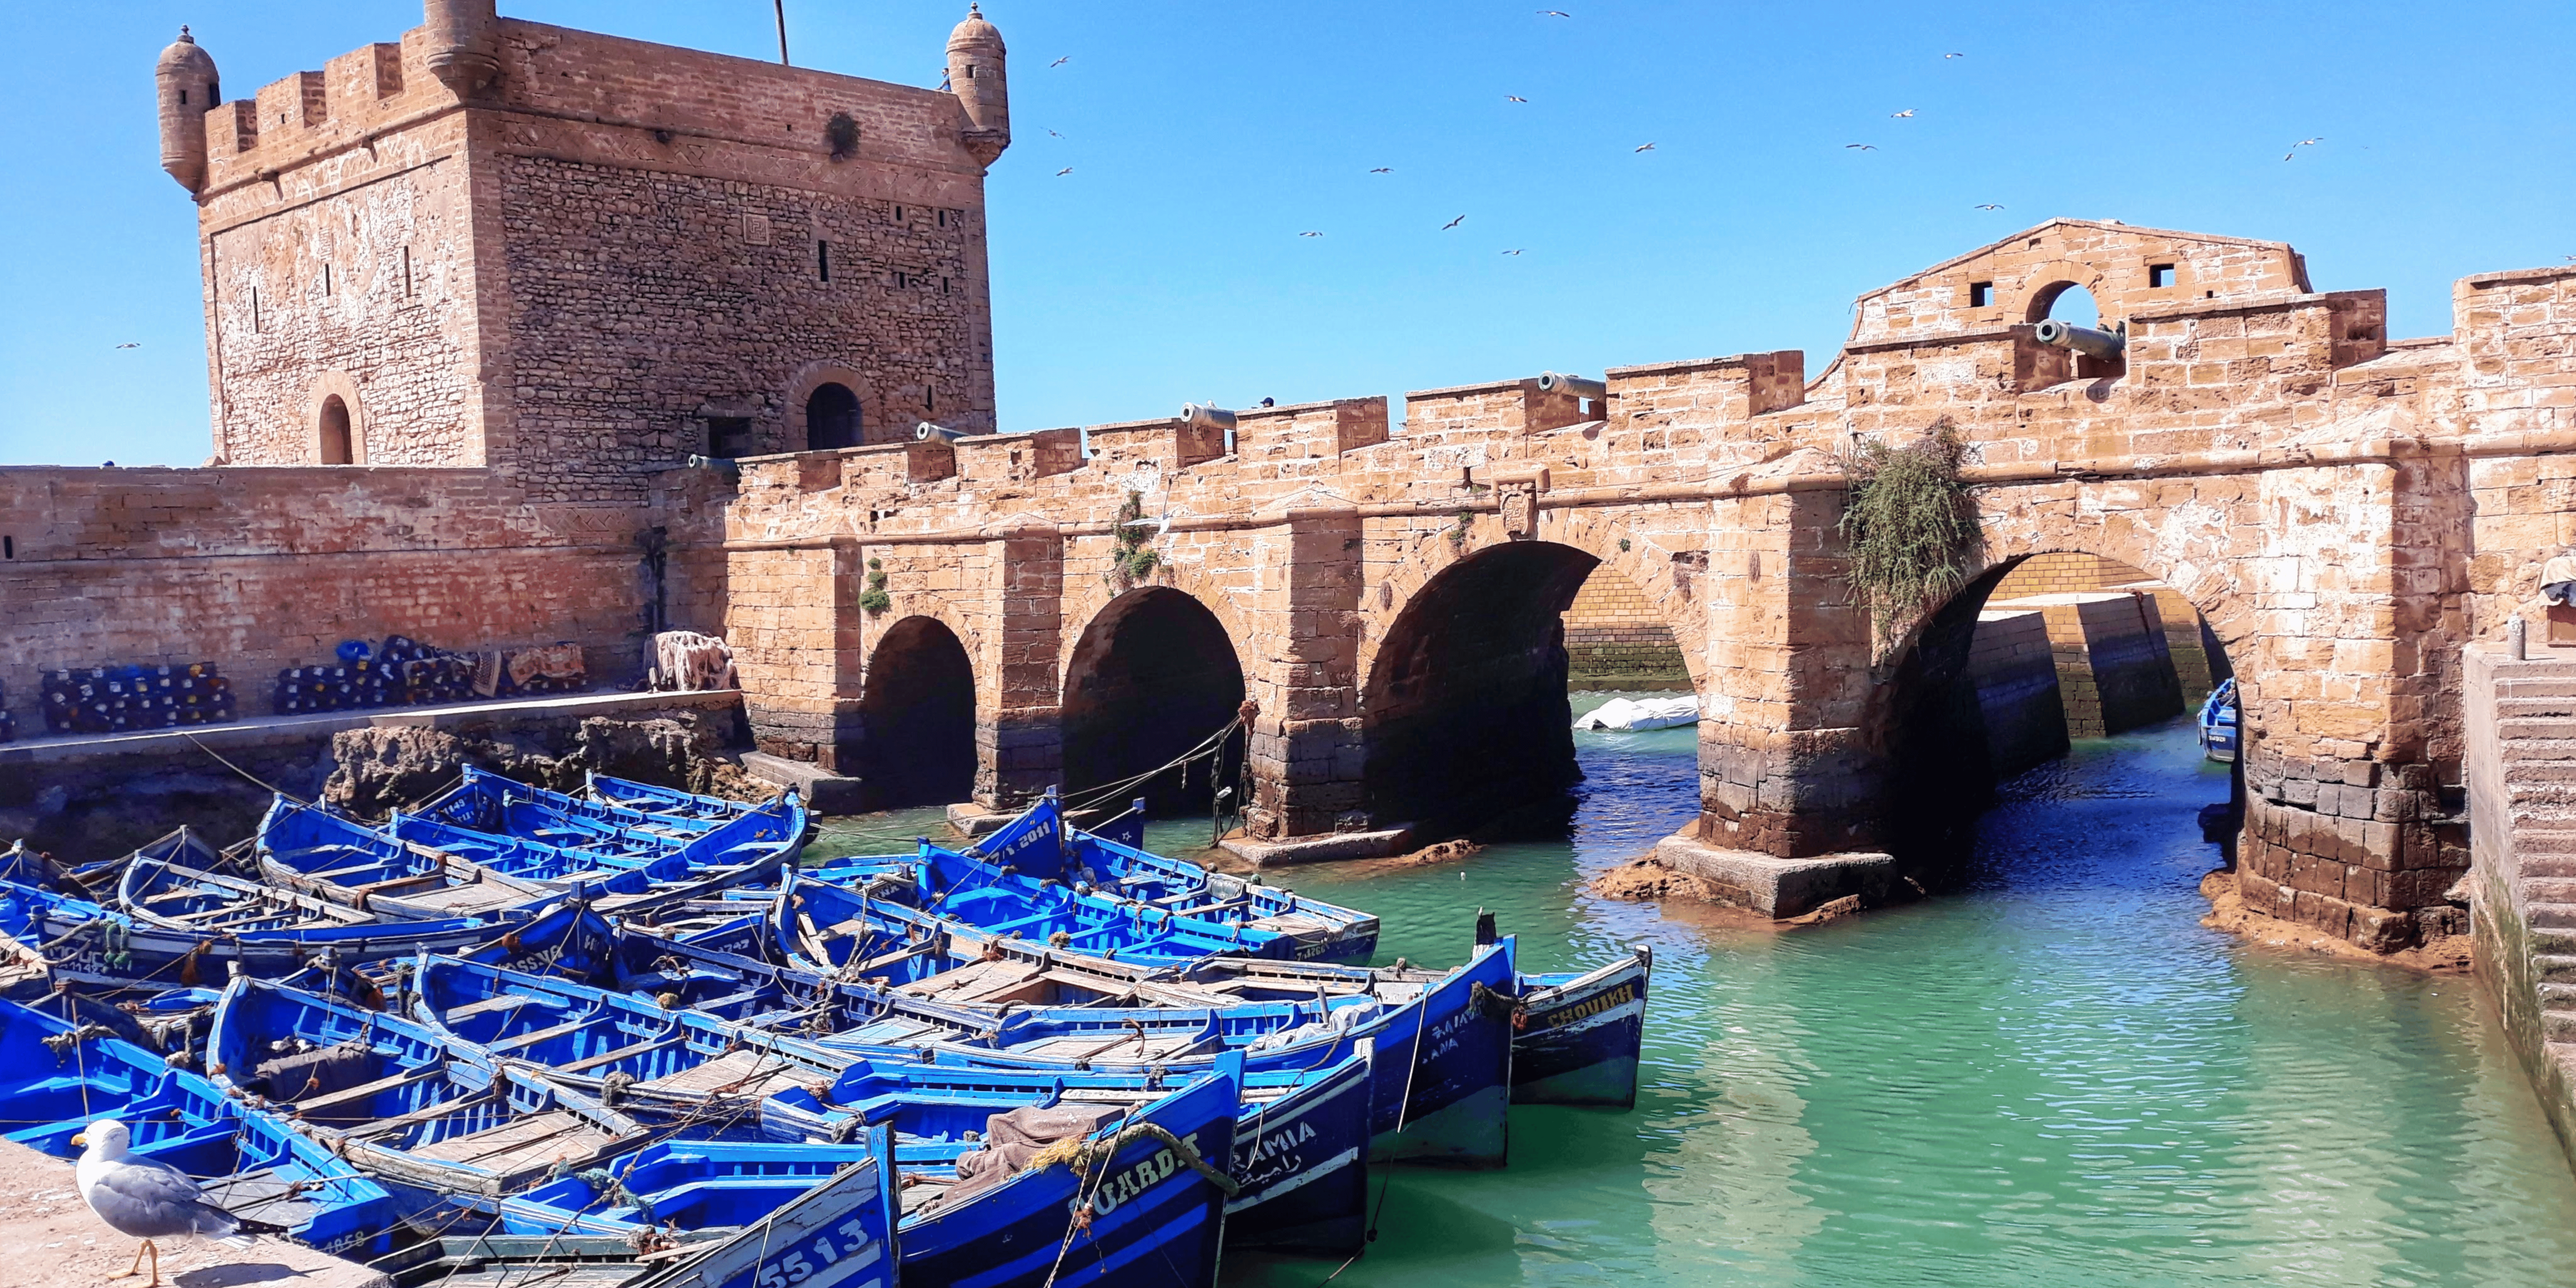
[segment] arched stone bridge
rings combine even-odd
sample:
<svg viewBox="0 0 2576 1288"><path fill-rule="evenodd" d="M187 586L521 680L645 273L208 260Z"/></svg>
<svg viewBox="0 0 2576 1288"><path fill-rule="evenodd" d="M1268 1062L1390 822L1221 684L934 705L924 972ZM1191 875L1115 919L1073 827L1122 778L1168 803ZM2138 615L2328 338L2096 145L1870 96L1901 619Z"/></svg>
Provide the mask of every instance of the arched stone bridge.
<svg viewBox="0 0 2576 1288"><path fill-rule="evenodd" d="M722 609L763 748L889 782L919 782L946 762L979 803L1002 808L1054 783L1102 783L1167 760L1251 699L1249 832L1275 840L1421 824L1455 828L1561 780L1570 767L1559 614L1596 563L1635 582L1681 644L1700 700L1700 840L1791 858L1888 847L1926 790L1982 753L1925 732L1984 592L2013 560L2046 551L2088 551L2149 571L2190 598L2228 652L2244 691L2249 812L2239 851L2250 899L2368 944L2402 944L2468 863L2455 825L2461 749L2458 646L2525 610L2538 561L2567 543L2576 431L2576 267L2483 275L2458 284L2453 335L2391 341L2382 291L2316 292L2289 245L2061 219L2004 239L1861 298L1850 341L1818 375L1792 350L1611 369L1599 403L1541 391L1534 378L1406 394L1399 424L1382 397L1243 410L1234 440L1168 420L1091 427L1057 430L743 460L736 491L696 511L706 530L673 532L678 584ZM1844 586L1841 453L1857 438L1902 441L1946 424L1968 443L1991 572L1904 640L1879 640ZM2105 365L2036 342L2032 327L2070 284L2128 327L2125 359ZM939 673L952 712L972 711L972 745L917 711Z"/></svg>

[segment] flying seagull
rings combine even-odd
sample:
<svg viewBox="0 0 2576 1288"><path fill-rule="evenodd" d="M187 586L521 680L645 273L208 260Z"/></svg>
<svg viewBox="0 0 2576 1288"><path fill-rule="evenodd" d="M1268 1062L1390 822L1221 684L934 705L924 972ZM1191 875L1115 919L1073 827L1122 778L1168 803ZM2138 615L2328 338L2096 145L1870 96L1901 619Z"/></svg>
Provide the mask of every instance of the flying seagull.
<svg viewBox="0 0 2576 1288"><path fill-rule="evenodd" d="M1388 174L1393 173L1393 168L1389 167L1378 167L1370 170L1369 173L1374 174Z"/></svg>
<svg viewBox="0 0 2576 1288"><path fill-rule="evenodd" d="M1059 58L1049 65L1050 69L1061 66L1070 61L1070 54Z"/></svg>
<svg viewBox="0 0 2576 1288"><path fill-rule="evenodd" d="M1528 103L1527 99L1523 97L1515 95L1506 95L1507 101L1514 103Z"/></svg>
<svg viewBox="0 0 2576 1288"><path fill-rule="evenodd" d="M1846 149L1869 150L1876 150L1875 145L1871 145L1864 143L1852 143L1844 145Z"/></svg>
<svg viewBox="0 0 2576 1288"><path fill-rule="evenodd" d="M1656 149L1657 145L1653 142L1649 142L1633 149L1634 152L1640 153Z"/></svg>
<svg viewBox="0 0 2576 1288"><path fill-rule="evenodd" d="M2284 153L2283 161L2294 159L2296 148L2315 145L2324 141L2322 136L2313 138L2303 139L2292 144L2290 150Z"/></svg>
<svg viewBox="0 0 2576 1288"><path fill-rule="evenodd" d="M1052 129L1048 129L1047 133L1052 137L1060 139L1064 137L1060 132Z"/></svg>
<svg viewBox="0 0 2576 1288"><path fill-rule="evenodd" d="M1897 119L1912 118L1916 116L1916 109L1907 109L1890 114L1891 117Z"/></svg>
<svg viewBox="0 0 2576 1288"><path fill-rule="evenodd" d="M1461 224L1466 216L1462 215L1443 225L1441 230L1445 231L1453 229Z"/></svg>
<svg viewBox="0 0 2576 1288"><path fill-rule="evenodd" d="M1524 253L1524 249L1510 249L1500 252L1506 256L1519 256ZM2571 256L2570 259L2576 259L2576 256Z"/></svg>
<svg viewBox="0 0 2576 1288"><path fill-rule="evenodd" d="M1975 209L1982 210L2001 210L2005 208L2003 205L1995 203L1984 203L1976 206Z"/></svg>
<svg viewBox="0 0 2576 1288"><path fill-rule="evenodd" d="M118 350L140 348L139 342L127 342L118 344L114 347Z"/></svg>
<svg viewBox="0 0 2576 1288"><path fill-rule="evenodd" d="M1566 11L1550 9L1537 11L1539 16L1552 16L1562 18L1570 18L1572 15Z"/></svg>
<svg viewBox="0 0 2576 1288"><path fill-rule="evenodd" d="M1312 238L1324 236L1324 233L1320 231L1303 231L1298 234L1301 237Z"/></svg>
<svg viewBox="0 0 2576 1288"><path fill-rule="evenodd" d="M1963 52L1950 52L1943 55L1944 60L1962 58L1966 56Z"/></svg>
<svg viewBox="0 0 2576 1288"><path fill-rule="evenodd" d="M158 1252L154 1239L200 1235L237 1247L248 1247L256 1234L284 1234L284 1227L240 1219L205 1201L195 1181L162 1161L133 1158L129 1152L130 1131L120 1120L99 1120L72 1138L72 1143L87 1147L76 1165L76 1186L93 1212L118 1233L141 1240L133 1266L119 1278L139 1275L147 1254L151 1260L149 1288L158 1288Z"/></svg>
<svg viewBox="0 0 2576 1288"><path fill-rule="evenodd" d="M1074 167L1069 166L1062 169L1057 172L1057 177L1061 177L1073 173Z"/></svg>

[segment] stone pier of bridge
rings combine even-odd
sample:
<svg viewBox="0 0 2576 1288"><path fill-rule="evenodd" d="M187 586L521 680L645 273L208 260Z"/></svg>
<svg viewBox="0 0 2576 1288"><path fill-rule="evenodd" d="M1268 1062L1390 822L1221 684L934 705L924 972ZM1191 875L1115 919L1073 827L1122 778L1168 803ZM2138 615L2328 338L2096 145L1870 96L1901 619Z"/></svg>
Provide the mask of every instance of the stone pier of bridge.
<svg viewBox="0 0 2576 1288"><path fill-rule="evenodd" d="M2247 812L2237 848L2249 902L2365 944L2393 947L2421 935L2463 869L2458 650L2535 611L2534 569L2566 542L2576 473L2576 266L2477 276L2458 283L2452 334L2392 340L2382 291L2316 291L2286 244L2063 219L2038 226L1861 297L1848 343L1818 371L1791 350L1611 368L1595 400L1543 389L1535 374L1470 386L1238 411L1233 432L1170 419L745 459L731 498L673 536L675 576L719 604L761 748L845 774L1006 809L1053 785L1078 793L1152 769L1252 713L1219 778L1162 782L1177 806L1245 781L1247 840L1341 854L1399 828L1435 840L1557 791L1573 774L1562 613L1596 568L1625 579L1677 640L1700 705L1700 815L1685 839L1715 852L1788 860L1897 850L1962 782L1992 768L1955 712L1979 609L1995 582L2029 556L2081 551L2160 580L2204 620L2242 688ZM1940 431L1967 443L1986 571L1940 609L1888 637L1849 593L1841 531L1845 453L1868 439L1900 445ZM2070 286L2086 288L2127 348L2107 363L2040 343L2034 328ZM921 703L954 711L953 732L932 736ZM950 769L923 771L926 738Z"/></svg>

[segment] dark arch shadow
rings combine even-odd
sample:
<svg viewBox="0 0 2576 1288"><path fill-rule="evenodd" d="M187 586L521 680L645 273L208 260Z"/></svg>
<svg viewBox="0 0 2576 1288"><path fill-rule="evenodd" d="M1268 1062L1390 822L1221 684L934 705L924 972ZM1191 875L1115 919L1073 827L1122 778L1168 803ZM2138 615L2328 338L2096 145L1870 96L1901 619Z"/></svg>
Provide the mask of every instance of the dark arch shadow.
<svg viewBox="0 0 2576 1288"><path fill-rule="evenodd" d="M1996 803L2001 783L2066 753L2070 736L2097 736L2196 711L2206 692L2185 692L2167 655L2161 676L2147 658L2094 659L2095 690L2085 698L2108 723L2104 728L2072 729L2072 715L2079 700L2059 687L2048 693L2006 696L2009 682L1998 683L1992 636L1980 650L1979 624L1999 585L2034 556L2020 556L1987 569L1923 622L1874 697L1878 705L1867 723L1886 768L1883 838L1904 869L1930 882L1947 882L1961 875L1971 855L1978 818ZM2230 662L2205 619L2195 609L2188 630L2204 650L2212 680L2233 675ZM2160 651L2170 634L2159 616L2149 646ZM2231 795L2241 818L2243 788L2240 760ZM2129 567L2139 584L2154 581L2152 574ZM2042 670L2052 686L2063 682Z"/></svg>
<svg viewBox="0 0 2576 1288"><path fill-rule="evenodd" d="M971 797L977 765L973 668L969 655L954 633L935 618L916 616L898 621L880 640L869 663L861 700L865 737L861 772L874 808L955 803Z"/></svg>
<svg viewBox="0 0 2576 1288"><path fill-rule="evenodd" d="M1492 547L1464 558L1432 577L1405 605L1378 652L1363 694L1365 737L1364 799L1379 826L1414 822L1422 839L1462 832L1505 814L1558 801L1582 776L1575 757L1562 615L1599 560L1574 547L1533 540Z"/></svg>
<svg viewBox="0 0 2576 1288"><path fill-rule="evenodd" d="M1067 668L1061 713L1067 796L1150 771L1186 753L1232 721L1247 693L1235 650L1219 619L1187 592L1151 585L1126 592L1106 606L1083 631ZM1141 795L1156 815L1208 809L1214 789L1208 764L1195 764L1185 772L1166 773L1103 804L1114 809ZM1245 761L1240 730L1228 741L1222 761L1229 786Z"/></svg>

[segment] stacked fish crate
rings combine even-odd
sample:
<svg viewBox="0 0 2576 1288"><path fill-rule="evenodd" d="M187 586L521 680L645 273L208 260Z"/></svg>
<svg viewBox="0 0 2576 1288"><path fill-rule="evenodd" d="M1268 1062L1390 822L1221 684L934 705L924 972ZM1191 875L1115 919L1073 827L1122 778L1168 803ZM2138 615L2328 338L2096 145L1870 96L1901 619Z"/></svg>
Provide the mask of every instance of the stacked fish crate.
<svg viewBox="0 0 2576 1288"><path fill-rule="evenodd" d="M49 734L124 732L184 727L229 722L237 718L236 699L229 681L212 662L178 664L130 665L56 669L43 675L40 697Z"/></svg>

